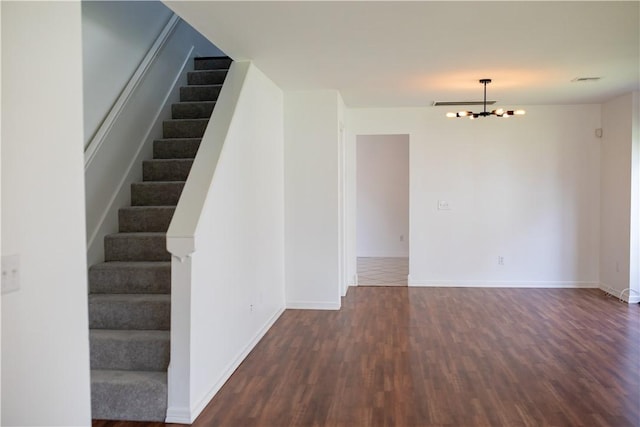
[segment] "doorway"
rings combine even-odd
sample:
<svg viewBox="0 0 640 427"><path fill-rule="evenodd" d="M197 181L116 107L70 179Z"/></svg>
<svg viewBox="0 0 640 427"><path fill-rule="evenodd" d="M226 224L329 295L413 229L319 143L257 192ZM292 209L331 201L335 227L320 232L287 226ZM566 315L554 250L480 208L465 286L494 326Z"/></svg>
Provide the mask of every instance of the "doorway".
<svg viewBox="0 0 640 427"><path fill-rule="evenodd" d="M356 246L358 286L407 286L407 277L409 273L409 135L357 135L356 143Z"/></svg>

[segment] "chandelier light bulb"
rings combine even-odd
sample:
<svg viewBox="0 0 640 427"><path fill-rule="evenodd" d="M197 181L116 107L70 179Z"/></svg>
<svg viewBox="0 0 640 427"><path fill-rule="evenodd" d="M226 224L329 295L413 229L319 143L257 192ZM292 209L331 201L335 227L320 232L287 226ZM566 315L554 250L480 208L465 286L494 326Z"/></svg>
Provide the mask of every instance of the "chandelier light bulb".
<svg viewBox="0 0 640 427"><path fill-rule="evenodd" d="M458 117L464 117L468 116L468 112L466 111L461 111L457 113Z"/></svg>
<svg viewBox="0 0 640 427"><path fill-rule="evenodd" d="M450 112L449 111L446 115L446 117L450 118L454 118L457 117L456 113Z"/></svg>
<svg viewBox="0 0 640 427"><path fill-rule="evenodd" d="M517 115L525 115L526 113L526 111L522 109L517 109L519 110L515 110L514 114Z"/></svg>

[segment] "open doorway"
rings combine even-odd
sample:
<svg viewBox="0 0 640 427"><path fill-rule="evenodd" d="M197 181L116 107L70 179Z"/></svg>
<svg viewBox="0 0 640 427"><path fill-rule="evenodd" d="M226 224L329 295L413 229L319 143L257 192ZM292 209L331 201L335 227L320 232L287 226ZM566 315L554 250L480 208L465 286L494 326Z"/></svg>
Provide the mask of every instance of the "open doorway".
<svg viewBox="0 0 640 427"><path fill-rule="evenodd" d="M409 265L409 135L357 135L356 142L356 245L358 286L407 286Z"/></svg>

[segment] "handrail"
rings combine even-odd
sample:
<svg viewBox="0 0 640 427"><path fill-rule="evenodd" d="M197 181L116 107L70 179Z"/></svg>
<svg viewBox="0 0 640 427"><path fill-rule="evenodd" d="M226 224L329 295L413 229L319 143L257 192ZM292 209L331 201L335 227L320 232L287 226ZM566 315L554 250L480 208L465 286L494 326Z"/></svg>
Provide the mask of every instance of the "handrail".
<svg viewBox="0 0 640 427"><path fill-rule="evenodd" d="M181 19L174 12L161 32L126 85L90 141L85 148L85 170L89 167L106 138L115 122L134 91L141 82L143 77L164 45Z"/></svg>
<svg viewBox="0 0 640 427"><path fill-rule="evenodd" d="M181 195L166 236L167 250L181 261L192 254L196 249L196 243L195 238L199 221L212 183L220 154L233 120L238 101L240 97L249 68L251 62L233 62L230 68L193 164L187 181Z"/></svg>

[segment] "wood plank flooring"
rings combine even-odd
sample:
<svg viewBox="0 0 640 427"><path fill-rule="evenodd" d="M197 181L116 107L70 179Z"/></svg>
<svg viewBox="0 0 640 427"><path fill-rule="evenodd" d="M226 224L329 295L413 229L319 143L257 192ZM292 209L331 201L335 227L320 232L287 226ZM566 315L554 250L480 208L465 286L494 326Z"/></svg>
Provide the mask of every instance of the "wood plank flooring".
<svg viewBox="0 0 640 427"><path fill-rule="evenodd" d="M193 425L200 426L459 426L640 426L640 306L623 304L597 290L363 287L350 289L340 311L286 311L210 403ZM165 424L94 421L94 427L159 427Z"/></svg>

